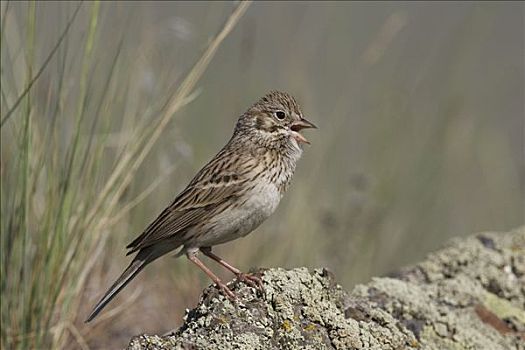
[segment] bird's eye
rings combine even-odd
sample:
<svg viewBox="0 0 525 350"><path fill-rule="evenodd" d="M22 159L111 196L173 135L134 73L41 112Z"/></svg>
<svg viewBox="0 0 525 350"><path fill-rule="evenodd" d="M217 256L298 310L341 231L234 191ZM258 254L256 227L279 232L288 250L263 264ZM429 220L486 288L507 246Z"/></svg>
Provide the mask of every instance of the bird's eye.
<svg viewBox="0 0 525 350"><path fill-rule="evenodd" d="M281 111L276 111L275 113L275 117L280 120L283 120L284 119L286 115L285 112Z"/></svg>

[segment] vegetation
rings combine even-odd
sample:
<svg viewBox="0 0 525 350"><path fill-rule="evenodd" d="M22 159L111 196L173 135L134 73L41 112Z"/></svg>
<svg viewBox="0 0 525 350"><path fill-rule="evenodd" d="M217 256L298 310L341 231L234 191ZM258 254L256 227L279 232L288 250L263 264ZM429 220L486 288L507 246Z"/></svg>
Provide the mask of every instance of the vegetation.
<svg viewBox="0 0 525 350"><path fill-rule="evenodd" d="M1 81L1 234L0 239L1 349L123 347L131 334L176 327L185 308L195 305L200 290L210 282L184 260L162 259L149 269L92 325L83 324L87 311L126 264L123 247L139 233L228 138L236 118L250 103L270 89L282 89L297 95L310 119L321 127L307 136L313 143L306 151L291 188L274 217L248 238L220 247L220 253L244 270L252 266L324 266L333 270L346 287L419 258L447 239L443 232L459 235L486 229L507 229L523 223L525 180L522 152L523 132L523 4L380 4L342 3L328 5L292 3L277 4L224 2L135 4L114 2L2 2L0 15ZM170 319L159 319L151 309L173 309ZM276 236L284 237L283 244L275 247Z"/></svg>

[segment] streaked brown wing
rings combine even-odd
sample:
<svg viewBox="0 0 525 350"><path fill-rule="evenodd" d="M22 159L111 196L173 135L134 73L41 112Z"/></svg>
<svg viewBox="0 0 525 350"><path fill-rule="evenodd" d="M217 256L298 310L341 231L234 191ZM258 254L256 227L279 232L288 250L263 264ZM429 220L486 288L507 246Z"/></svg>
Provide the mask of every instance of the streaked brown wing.
<svg viewBox="0 0 525 350"><path fill-rule="evenodd" d="M199 187L189 187L178 196L173 203L162 212L146 229L143 233L126 247L130 249L129 254L168 238L172 238L175 235L207 219L207 215L214 212L216 208L236 195L240 187L235 183L219 185L215 184L205 188Z"/></svg>
<svg viewBox="0 0 525 350"><path fill-rule="evenodd" d="M260 167L257 160L251 154L242 152L234 152L226 145L209 163L198 172L185 190L177 196L174 200L146 229L143 233L127 246L129 254L168 238L172 238L176 235L182 233L189 228L205 221L217 211L234 197L239 196L245 185L246 181L250 180L252 172Z"/></svg>

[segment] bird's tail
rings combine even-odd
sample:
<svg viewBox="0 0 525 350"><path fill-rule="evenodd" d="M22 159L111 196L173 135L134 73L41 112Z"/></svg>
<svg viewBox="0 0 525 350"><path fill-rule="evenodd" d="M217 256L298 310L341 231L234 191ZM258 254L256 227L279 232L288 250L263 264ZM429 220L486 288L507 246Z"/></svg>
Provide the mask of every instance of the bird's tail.
<svg viewBox="0 0 525 350"><path fill-rule="evenodd" d="M95 306L85 322L89 322L93 320L108 303L132 280L145 266L162 255L155 251L153 246L150 246L139 251L139 252L130 264L124 271Z"/></svg>

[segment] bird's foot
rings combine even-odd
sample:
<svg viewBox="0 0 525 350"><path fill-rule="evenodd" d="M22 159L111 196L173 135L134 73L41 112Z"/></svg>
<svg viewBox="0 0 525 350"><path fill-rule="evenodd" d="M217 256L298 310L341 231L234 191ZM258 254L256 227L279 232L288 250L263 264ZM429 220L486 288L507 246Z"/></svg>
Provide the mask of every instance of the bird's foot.
<svg viewBox="0 0 525 350"><path fill-rule="evenodd" d="M227 285L220 281L217 281L216 284L219 289L223 295L233 302L233 301L237 300L237 296L235 294Z"/></svg>
<svg viewBox="0 0 525 350"><path fill-rule="evenodd" d="M242 272L238 274L237 275L237 281L241 281L256 289L260 290L263 294L264 292L264 287L262 279L257 276L250 274L242 273Z"/></svg>

